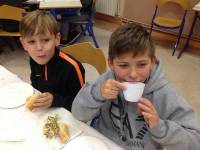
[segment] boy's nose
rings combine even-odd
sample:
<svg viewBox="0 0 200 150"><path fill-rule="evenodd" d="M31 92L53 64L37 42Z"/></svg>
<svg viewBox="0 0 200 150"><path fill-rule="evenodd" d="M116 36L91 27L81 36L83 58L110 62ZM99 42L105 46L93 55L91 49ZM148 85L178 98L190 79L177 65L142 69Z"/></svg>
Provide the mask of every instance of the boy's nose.
<svg viewBox="0 0 200 150"><path fill-rule="evenodd" d="M42 46L41 43L38 42L36 45L37 50L40 51L42 50Z"/></svg>
<svg viewBox="0 0 200 150"><path fill-rule="evenodd" d="M130 70L130 74L129 75L132 80L136 80L137 78L137 73L135 69L136 68L131 68Z"/></svg>

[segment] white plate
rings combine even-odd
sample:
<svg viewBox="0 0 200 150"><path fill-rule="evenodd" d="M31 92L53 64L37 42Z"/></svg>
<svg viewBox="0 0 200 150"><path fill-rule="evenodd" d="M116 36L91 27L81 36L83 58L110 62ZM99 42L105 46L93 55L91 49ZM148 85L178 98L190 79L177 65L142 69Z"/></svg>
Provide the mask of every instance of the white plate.
<svg viewBox="0 0 200 150"><path fill-rule="evenodd" d="M108 150L107 146L99 139L95 137L89 136L82 136L78 137L66 144L64 148L61 150Z"/></svg>
<svg viewBox="0 0 200 150"><path fill-rule="evenodd" d="M57 150L61 150L63 146L64 147L66 143L62 144L59 138L58 137L51 139L47 139L43 134L43 127L45 123L48 116L53 116L58 115L58 122L66 123L68 126L70 137L69 141L66 142L68 142L72 141L76 138L81 135L82 131L79 126L76 119L75 119L69 111L63 108L59 108L39 109L33 113L34 112L27 111L24 113L21 125L23 129L25 138L26 139L25 150L35 150L35 145L37 145L37 149L40 150L53 150L51 149Z"/></svg>
<svg viewBox="0 0 200 150"><path fill-rule="evenodd" d="M23 82L17 82L15 83L11 83L7 85L0 88L0 107L3 108L13 108L18 107L26 103L26 98L32 95L34 91L32 86L30 84Z"/></svg>

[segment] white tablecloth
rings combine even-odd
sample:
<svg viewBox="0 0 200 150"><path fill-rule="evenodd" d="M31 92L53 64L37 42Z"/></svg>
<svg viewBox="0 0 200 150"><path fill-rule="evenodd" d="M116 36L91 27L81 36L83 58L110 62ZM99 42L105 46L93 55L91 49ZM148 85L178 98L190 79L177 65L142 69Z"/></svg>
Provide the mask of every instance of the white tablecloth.
<svg viewBox="0 0 200 150"><path fill-rule="evenodd" d="M46 139L42 133L42 128L44 124L45 120L49 115L51 116L57 114L59 118L58 120L67 123L72 134L74 138L70 141L76 140L77 137L86 136L91 136L99 139L106 145L109 150L111 149L116 150L120 150L121 148L104 136L86 124L75 119L70 112L63 108L53 108L44 110L40 109L34 110L32 113L26 110L24 105L13 109L8 109L0 108L0 121L1 119L0 128L0 150L27 150L36 149L40 150L58 149L66 145L61 145L57 139L51 140ZM24 82L0 65L0 88L7 84L11 84L17 82Z"/></svg>
<svg viewBox="0 0 200 150"><path fill-rule="evenodd" d="M79 0L28 0L24 3L31 4L39 4L39 8L43 9L58 8L81 8L82 6L81 1Z"/></svg>

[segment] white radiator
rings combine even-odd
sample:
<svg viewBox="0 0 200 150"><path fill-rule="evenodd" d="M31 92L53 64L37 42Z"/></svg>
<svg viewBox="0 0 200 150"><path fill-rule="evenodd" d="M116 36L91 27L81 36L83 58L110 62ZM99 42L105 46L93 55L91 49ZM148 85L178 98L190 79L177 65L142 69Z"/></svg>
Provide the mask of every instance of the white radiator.
<svg viewBox="0 0 200 150"><path fill-rule="evenodd" d="M96 11L104 14L112 16L116 16L118 13L118 0L96 0Z"/></svg>

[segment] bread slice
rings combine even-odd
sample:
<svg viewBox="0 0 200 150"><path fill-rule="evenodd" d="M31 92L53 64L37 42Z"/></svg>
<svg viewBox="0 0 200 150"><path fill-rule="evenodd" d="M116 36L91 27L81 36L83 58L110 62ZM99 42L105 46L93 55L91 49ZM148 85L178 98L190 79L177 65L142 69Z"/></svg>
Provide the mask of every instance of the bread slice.
<svg viewBox="0 0 200 150"><path fill-rule="evenodd" d="M34 94L26 99L26 108L31 111L33 110L33 104L35 100L35 98L36 100L39 95L39 93L34 93Z"/></svg>
<svg viewBox="0 0 200 150"><path fill-rule="evenodd" d="M59 137L61 141L61 143L64 143L68 141L70 137L69 130L67 124L63 123L58 123L59 131Z"/></svg>

